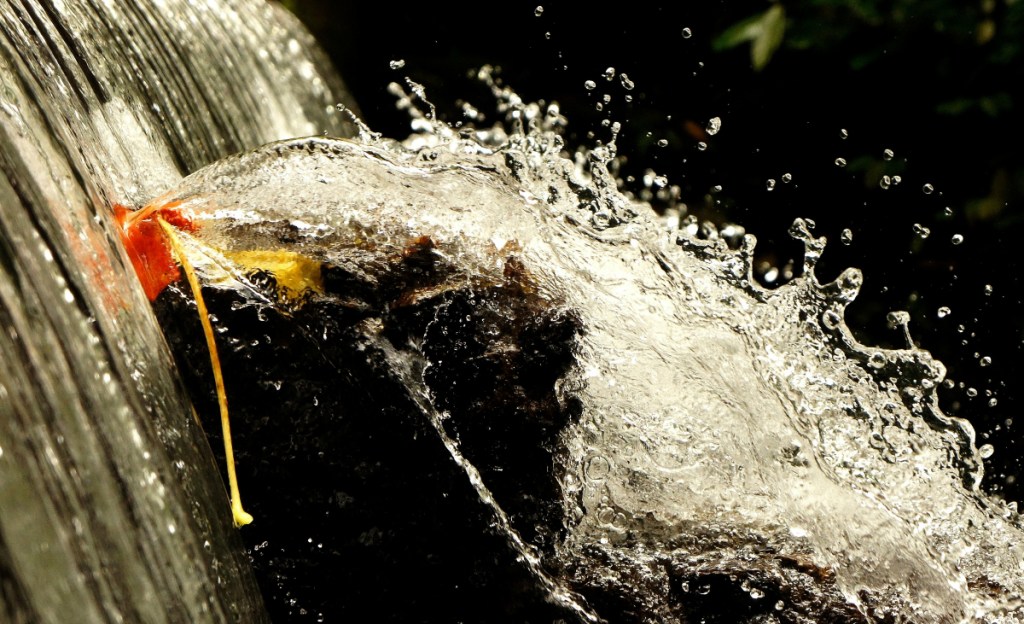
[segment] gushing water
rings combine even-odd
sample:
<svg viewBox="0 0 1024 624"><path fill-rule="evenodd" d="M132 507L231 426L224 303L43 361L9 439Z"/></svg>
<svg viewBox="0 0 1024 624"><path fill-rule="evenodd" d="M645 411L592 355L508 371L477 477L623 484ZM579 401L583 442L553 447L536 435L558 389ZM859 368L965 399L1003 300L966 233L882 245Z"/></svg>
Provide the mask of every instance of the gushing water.
<svg viewBox="0 0 1024 624"><path fill-rule="evenodd" d="M716 233L700 238L686 228L668 227L647 207L621 195L606 168L615 143L591 153L585 172L565 158L548 109L522 102L511 90L494 88L514 129L509 134L458 132L428 116L414 115L422 132L401 145L365 134L360 142L308 139L270 145L200 170L159 202L181 201L181 210L198 225L197 252L207 248L209 278L247 293L252 305L263 305L242 270L224 259L246 250L284 247L330 267L357 267L371 279L412 241L428 240L436 261L446 267L445 289L509 283L510 267L548 307L563 310L579 322L572 365L554 386L560 403L582 406L557 437L560 450L551 455L561 493L562 537L552 548L522 543L581 604L625 604L648 620L668 621L740 593L752 612L774 613L782 621L831 617L920 622L1022 621L1021 535L1016 510L979 492L981 457L968 422L942 414L935 396L945 368L910 341L903 312L891 316L906 334L907 348L892 350L858 344L842 319L861 286L861 273L849 268L832 283L819 284L814 269L826 243L802 220L790 232L805 244L805 275L770 291L752 280L753 235L732 251ZM406 380L429 398L441 392L430 383L431 356L414 346L389 344L387 315L381 311L379 340L413 358L426 358L426 374ZM427 403L426 414L437 424L452 416ZM486 491L489 473L468 471ZM517 540L532 528L508 524Z"/></svg>
<svg viewBox="0 0 1024 624"><path fill-rule="evenodd" d="M764 621L1024 622L1021 527L1016 509L980 493L981 457L969 423L943 415L934 398L944 367L909 342L904 350L858 344L842 320L863 279L855 268L822 285L813 271L825 245L808 222L796 221L791 233L805 244L805 275L770 291L752 279L753 236L731 250L723 233L678 218L670 225L618 190L607 167L615 155L614 140L574 162L563 157L560 111L530 103L491 82L508 125L488 131L450 128L411 104L425 92L410 80L406 104L419 132L403 144L381 139L359 124L359 141L315 138L259 145L280 138L346 129L332 105L337 87L294 24L254 3L154 5L131 11L105 3L37 5L10 2L0 5L3 171L0 253L0 515L3 603L15 621L59 621L71 611L90 621L259 620L263 613L206 463L210 463L157 332L109 225L108 204L179 200L198 227L188 243L212 289L236 295L241 309L293 311L320 299L359 313L360 346L382 352L490 515L490 527L515 548L548 598L580 621L633 617L638 621L683 621L733 608ZM443 375L454 353L433 346L487 306L456 316L453 310L480 293L566 327L569 361L546 388L557 427L525 465L474 447L448 397L469 391ZM286 306L268 294L242 259L269 248L301 256L349 287L384 293L365 306L332 281L295 281L316 286ZM431 311L419 335L393 333L402 308ZM497 333L480 337L482 361L516 347ZM553 479L556 500L537 502L530 469ZM415 276L395 287L394 273L412 266ZM521 512L551 501L553 515ZM722 130L718 117L708 120L708 135Z"/></svg>

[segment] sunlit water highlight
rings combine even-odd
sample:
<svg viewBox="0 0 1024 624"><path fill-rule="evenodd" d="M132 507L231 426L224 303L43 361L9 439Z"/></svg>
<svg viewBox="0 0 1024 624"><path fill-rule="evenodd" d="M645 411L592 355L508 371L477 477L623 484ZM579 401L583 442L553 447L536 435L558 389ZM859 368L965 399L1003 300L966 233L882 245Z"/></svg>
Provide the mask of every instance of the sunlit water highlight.
<svg viewBox="0 0 1024 624"><path fill-rule="evenodd" d="M921 622L1024 621L1021 531L1016 510L980 494L981 464L970 425L939 411L934 394L944 371L924 350L881 350L856 343L841 317L862 281L856 269L819 285L813 267L825 244L801 221L792 232L806 244L807 274L776 290L764 290L751 278L752 236L732 251L720 238L665 224L646 206L621 195L607 169L609 145L592 153L587 175L562 155L558 111L523 103L508 90L498 96L511 121L504 131L459 132L418 113L415 136L403 146L363 132L360 141L306 139L274 144L214 163L182 181L181 175L235 151L290 136L345 129L328 102L338 97L295 25L241 2L225 13L179 3L158 12L119 12L104 4L49 7L3 4L4 170L0 296L3 303L0 464L4 567L19 583L4 599L17 616L55 623L73 609L91 621L136 617L147 621L260 619L260 608L215 489L200 469L208 461L156 332L109 224L108 203L180 199L201 225L194 243L207 279L251 295L248 306L269 306L222 253L283 245L330 266L372 248L368 261L401 252L409 240L428 235L458 282L500 284L512 266L549 305L577 318L581 328L571 369L556 384L559 399L583 406L551 457L560 484L564 537L550 548L529 543L489 487L487 474L461 456L456 439L444 440L516 548L530 561L553 600L572 605L582 619L593 619L612 593L656 622L678 620L684 605L717 590L694 581L709 571L746 580L744 601L770 601L781 622L813 614ZM124 39L124 58L108 59L115 36L104 28L158 24L182 38ZM443 416L421 378L399 366L423 398L423 414L444 438ZM230 27L228 33L189 37L214 14ZM240 89L219 106L191 105L218 92L220 83ZM137 75L121 72L140 58L155 63ZM166 48L193 52L170 60L156 53ZM203 42L232 43L210 52ZM234 52L242 40L253 57Z"/></svg>

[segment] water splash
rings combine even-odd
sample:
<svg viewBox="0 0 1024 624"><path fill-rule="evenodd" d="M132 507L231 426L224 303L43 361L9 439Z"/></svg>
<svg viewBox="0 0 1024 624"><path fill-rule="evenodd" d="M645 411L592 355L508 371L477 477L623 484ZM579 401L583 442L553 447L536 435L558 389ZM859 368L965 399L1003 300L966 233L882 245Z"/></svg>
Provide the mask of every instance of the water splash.
<svg viewBox="0 0 1024 624"><path fill-rule="evenodd" d="M753 235L732 250L717 233L665 228L649 207L621 195L608 169L615 145L599 147L578 163L567 159L549 112L492 83L512 127L481 133L450 128L431 116L405 144L363 138L360 144L316 138L276 144L211 165L159 201L179 201L197 223L203 243L226 252L283 245L333 267L354 267L372 281L413 240L427 240L445 278L429 292L515 283L579 322L571 367L554 385L559 404L580 406L560 432L554 455L562 513L557 544L522 542L569 592L614 614L619 607L670 620L682 613L713 613L741 588L749 609L791 618L890 618L929 622L979 621L990 616L1021 622L1020 526L1014 509L979 492L983 459L969 422L942 414L934 393L946 374L943 365L912 343L905 313L891 316L908 341L903 350L865 346L854 339L842 316L863 283L859 270L847 269L834 282L819 283L814 270L826 243L809 221L796 220L790 233L804 244L804 275L775 290L764 289L752 277ZM423 335L387 347L424 360L427 371L444 367ZM438 423L467 417L436 404L451 389L434 384L428 373L420 382ZM218 260L207 267L222 284L252 291L243 273ZM475 469L483 488L522 468L514 465ZM387 341L389 316L381 309L376 337ZM512 519L509 528L521 537L537 531ZM471 463L481 458L462 448L459 456ZM513 504L495 492L497 506Z"/></svg>

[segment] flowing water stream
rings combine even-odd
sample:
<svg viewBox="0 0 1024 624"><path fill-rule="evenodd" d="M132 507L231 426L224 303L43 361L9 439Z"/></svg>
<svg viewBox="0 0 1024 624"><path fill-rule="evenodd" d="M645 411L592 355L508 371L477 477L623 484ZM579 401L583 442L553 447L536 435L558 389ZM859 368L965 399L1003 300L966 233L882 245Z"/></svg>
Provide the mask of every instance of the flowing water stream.
<svg viewBox="0 0 1024 624"><path fill-rule="evenodd" d="M251 549L271 611L299 619L363 613L364 601L395 600L373 608L377 621L393 621L405 598L425 618L443 622L445 600L473 600L433 578L418 579L432 594L388 593L389 540L402 533L386 516L360 517L390 469L428 475L410 532L431 530L430 478L443 481L438 499L465 497L480 530L507 551L536 598L564 621L937 622L1024 622L1024 546L1018 512L980 492L981 462L970 423L941 413L935 394L945 369L922 349L877 349L856 342L842 318L863 280L855 268L822 285L813 272L825 244L800 220L791 231L805 246L805 276L766 291L752 278L753 236L734 249L686 224L665 224L648 206L622 196L607 169L609 148L593 150L584 169L563 156L558 113L496 89L508 121L506 131L460 132L418 113L416 135L402 145L361 128L354 140L290 137L355 134L333 104L345 96L304 33L273 8L257 3L167 3L135 11L102 4L5 3L0 9L3 85L0 286L3 355L0 367L0 613L12 621L63 621L73 609L85 621L259 621L266 614L210 460L160 331L167 331L185 378L202 365L201 342L186 321L191 295L174 286L157 299L158 327L112 227L111 204L171 203L192 225L181 234L207 285L230 367L251 379L234 384L239 421L289 449L281 461L242 457L255 467L243 493L256 491L301 459L316 467L268 487L269 504L255 503L253 532L301 512L286 489L310 490L320 521L287 529L319 545L316 564L347 569L315 606L283 612L273 606L290 599L289 573ZM318 423L314 438L281 433L292 420ZM332 447L334 431L366 441L366 448ZM497 607L464 619L518 621ZM401 572L448 553L419 544L425 553ZM402 463L425 448L419 468ZM477 583L498 577L477 571Z"/></svg>
<svg viewBox="0 0 1024 624"><path fill-rule="evenodd" d="M238 539L231 528L207 510L221 508L221 487L211 471L212 457L196 423L146 299L141 296L109 219L112 204L138 205L205 163L269 140L324 131L345 135L346 127L332 107L344 94L301 28L281 10L254 2L71 3L26 1L0 3L0 156L2 163L0 226L0 525L0 619L10 622L125 621L262 621L263 608Z"/></svg>

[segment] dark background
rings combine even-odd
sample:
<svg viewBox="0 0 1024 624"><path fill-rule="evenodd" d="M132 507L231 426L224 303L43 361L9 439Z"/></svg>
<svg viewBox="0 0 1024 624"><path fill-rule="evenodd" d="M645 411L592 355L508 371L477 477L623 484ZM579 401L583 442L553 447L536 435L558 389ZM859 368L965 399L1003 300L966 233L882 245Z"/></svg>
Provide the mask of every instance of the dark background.
<svg viewBox="0 0 1024 624"><path fill-rule="evenodd" d="M538 16L538 2L424 4L409 10L382 1L342 5L327 0L294 0L285 4L309 25L337 64L371 128L398 139L408 134L408 116L397 109L387 83L408 77L423 84L440 117L454 123L462 119L460 101L469 101L494 121L491 95L468 74L485 63L502 67L501 78L527 100L557 101L568 120L568 145L591 145L610 136L602 119L623 122L618 144L627 189L640 194L646 169L666 176L691 215L720 224L736 222L758 237L758 270L790 263L799 275L802 250L786 233L795 216L812 218L830 242L819 265L818 278L827 282L848 266L860 267L866 276L861 295L847 311L847 323L863 343L905 347L899 333L886 326L888 310L909 310L914 340L944 362L955 386L939 393L945 411L972 420L980 443L995 445L984 487L1018 501L1024 433L1016 415L1024 399L1016 384L1024 369L1020 247L1024 246L1024 170L1021 85L1024 80L1024 3L994 0L966 3L949 0L798 0L775 4L760 2L627 3L602 11L595 3L545 4ZM744 33L757 34L780 41L756 60ZM602 78L607 67L627 73L635 89ZM721 117L722 131L710 137L703 130L711 117ZM849 246L838 241L847 227L854 234ZM901 177L899 184L880 185L885 175ZM395 71L388 64L400 58L406 65ZM756 22L748 31L738 25L748 18ZM944 319L937 316L941 305L952 309ZM953 245L953 234L963 235L963 244ZM595 109L606 93L611 101Z"/></svg>

